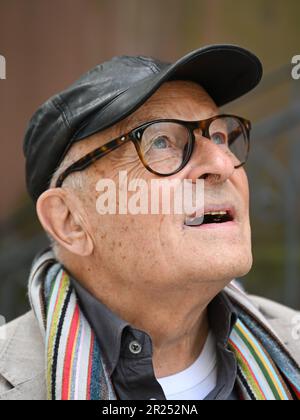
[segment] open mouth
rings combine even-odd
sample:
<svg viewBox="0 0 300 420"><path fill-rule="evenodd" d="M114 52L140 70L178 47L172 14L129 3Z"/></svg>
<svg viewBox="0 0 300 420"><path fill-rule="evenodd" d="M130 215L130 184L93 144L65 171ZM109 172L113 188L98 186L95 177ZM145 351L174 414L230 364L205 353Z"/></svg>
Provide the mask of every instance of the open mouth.
<svg viewBox="0 0 300 420"><path fill-rule="evenodd" d="M234 219L232 211L228 210L220 211L212 211L206 212L200 216L193 216L186 218L185 223L186 226L193 227L215 224L221 224L225 223L232 222Z"/></svg>

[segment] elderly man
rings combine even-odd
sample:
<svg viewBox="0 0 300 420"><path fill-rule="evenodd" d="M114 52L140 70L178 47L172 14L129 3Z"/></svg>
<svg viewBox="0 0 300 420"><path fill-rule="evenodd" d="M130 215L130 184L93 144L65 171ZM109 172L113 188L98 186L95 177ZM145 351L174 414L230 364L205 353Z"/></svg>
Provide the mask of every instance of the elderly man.
<svg viewBox="0 0 300 420"><path fill-rule="evenodd" d="M68 89L47 101L36 113L29 124L24 143L28 190L36 205L39 219L53 246L35 258L29 280L29 294L32 311L5 327L6 340L0 341L0 399L97 400L101 399L218 400L292 400L300 397L300 344L293 331L296 312L264 299L247 296L233 280L248 273L252 264L248 182L244 168L249 148L250 122L241 117L221 114L219 107L245 94L258 84L262 75L261 63L253 54L237 46L217 45L198 49L171 65L146 57L117 57L94 68ZM137 179L150 186L152 180L188 181L195 186L200 180L204 187L204 204L201 212L189 213L162 212L134 214L129 211L120 211L120 196L116 201L116 213L99 214L97 203L99 196L98 181L106 178L118 188L120 171L126 171L128 181Z"/></svg>

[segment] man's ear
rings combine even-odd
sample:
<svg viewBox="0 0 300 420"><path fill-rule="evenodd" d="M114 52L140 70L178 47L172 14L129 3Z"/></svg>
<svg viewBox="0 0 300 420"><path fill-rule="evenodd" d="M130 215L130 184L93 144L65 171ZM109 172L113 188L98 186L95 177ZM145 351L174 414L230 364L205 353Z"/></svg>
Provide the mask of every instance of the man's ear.
<svg viewBox="0 0 300 420"><path fill-rule="evenodd" d="M93 252L94 246L93 241L80 214L81 204L76 196L61 188L55 188L45 191L39 198L36 207L38 217L45 231L59 244L70 252L80 256L88 256Z"/></svg>

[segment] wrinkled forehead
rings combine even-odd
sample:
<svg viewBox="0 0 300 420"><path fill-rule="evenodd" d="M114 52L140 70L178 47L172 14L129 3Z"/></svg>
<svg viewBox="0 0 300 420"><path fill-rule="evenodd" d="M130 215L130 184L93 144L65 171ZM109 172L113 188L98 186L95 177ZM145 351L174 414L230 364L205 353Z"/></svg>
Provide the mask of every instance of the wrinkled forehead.
<svg viewBox="0 0 300 420"><path fill-rule="evenodd" d="M93 147L98 147L115 138L128 133L133 129L146 122L154 120L168 118L189 121L193 121L208 118L218 114L218 108L213 99L205 90L202 86L194 82L188 81L177 80L165 82L146 102L130 115L116 124L80 142L74 144L71 149L75 148L80 151L80 155L93 149Z"/></svg>
<svg viewBox="0 0 300 420"><path fill-rule="evenodd" d="M210 113L208 117L214 115L219 111L213 99L205 90L202 86L194 82L188 81L177 80L165 82L144 104L128 117L115 125L120 127L122 132L134 128L138 125L154 119L167 118L171 118L187 120L199 119L203 117L198 113Z"/></svg>

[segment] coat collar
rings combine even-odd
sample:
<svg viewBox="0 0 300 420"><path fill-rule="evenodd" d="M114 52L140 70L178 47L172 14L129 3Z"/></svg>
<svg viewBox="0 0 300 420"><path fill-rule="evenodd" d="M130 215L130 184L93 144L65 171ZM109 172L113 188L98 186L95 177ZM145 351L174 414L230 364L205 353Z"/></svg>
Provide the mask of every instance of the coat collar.
<svg viewBox="0 0 300 420"><path fill-rule="evenodd" d="M238 286L234 280L224 289L227 295L233 304L236 305L246 311L251 318L260 324L263 329L271 336L294 362L298 369L300 369L300 361L299 357L300 343L292 339L292 331L293 327L292 320L292 315L296 316L297 312L274 303L271 305L282 308L281 311L277 310L277 314L271 313L266 302L269 302L264 299L258 299L252 298L243 291ZM288 313L289 322L283 315L283 311ZM270 318L266 319L270 311ZM262 301L262 305L259 303Z"/></svg>

